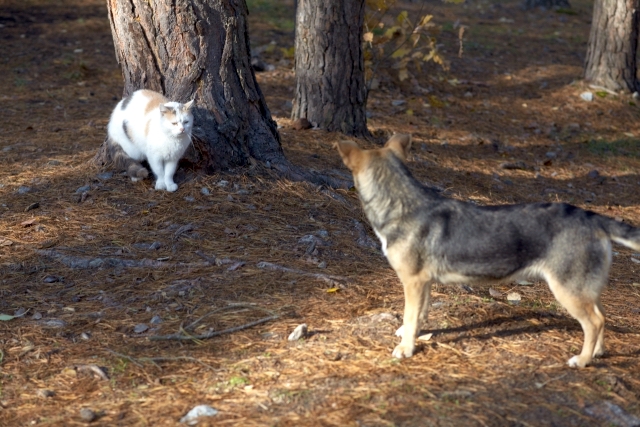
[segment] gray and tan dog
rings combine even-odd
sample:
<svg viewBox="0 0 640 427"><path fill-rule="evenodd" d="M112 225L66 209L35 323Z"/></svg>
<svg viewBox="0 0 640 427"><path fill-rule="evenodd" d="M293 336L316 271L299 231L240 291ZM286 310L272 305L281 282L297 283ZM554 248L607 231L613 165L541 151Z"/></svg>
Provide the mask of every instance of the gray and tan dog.
<svg viewBox="0 0 640 427"><path fill-rule="evenodd" d="M336 143L338 150L345 164L352 172L365 214L382 244L382 250L403 284L405 299L403 326L396 332L403 338L392 354L395 358L412 357L419 323L427 320L432 283L462 283L507 281L525 277L545 279L556 298L581 325L585 336L582 353L567 360L570 367L583 367L604 353L604 315L600 300L601 293L607 282L612 257L611 240L640 251L640 229L567 204L555 203L524 204L483 207L441 196L438 192L419 183L404 165L411 143L411 136L398 134L389 139L383 149L363 150L350 141Z"/></svg>

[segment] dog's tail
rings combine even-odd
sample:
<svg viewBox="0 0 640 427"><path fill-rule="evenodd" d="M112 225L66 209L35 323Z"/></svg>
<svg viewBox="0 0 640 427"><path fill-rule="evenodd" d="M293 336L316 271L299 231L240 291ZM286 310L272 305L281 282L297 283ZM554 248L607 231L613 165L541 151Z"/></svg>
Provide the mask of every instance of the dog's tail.
<svg viewBox="0 0 640 427"><path fill-rule="evenodd" d="M608 217L599 216L600 224L608 234L612 241L640 252L640 228L637 228L625 223L613 219Z"/></svg>

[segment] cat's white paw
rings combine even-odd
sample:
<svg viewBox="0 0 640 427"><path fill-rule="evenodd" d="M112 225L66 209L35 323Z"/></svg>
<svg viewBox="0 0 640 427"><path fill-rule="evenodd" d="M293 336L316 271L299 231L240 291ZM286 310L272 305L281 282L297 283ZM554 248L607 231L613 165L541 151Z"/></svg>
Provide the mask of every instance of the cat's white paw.
<svg viewBox="0 0 640 427"><path fill-rule="evenodd" d="M162 181L158 180L157 182L156 180L155 189L158 190L165 190L166 188L164 181Z"/></svg>
<svg viewBox="0 0 640 427"><path fill-rule="evenodd" d="M178 185L174 183L171 183L167 184L166 190L170 192L174 192L178 189Z"/></svg>
<svg viewBox="0 0 640 427"><path fill-rule="evenodd" d="M402 325L396 330L395 335L399 337L403 337L404 331L404 325Z"/></svg>
<svg viewBox="0 0 640 427"><path fill-rule="evenodd" d="M395 348L392 353L392 356L398 359L407 358L411 357L414 353L415 347L414 345L403 345L402 343L395 347Z"/></svg>

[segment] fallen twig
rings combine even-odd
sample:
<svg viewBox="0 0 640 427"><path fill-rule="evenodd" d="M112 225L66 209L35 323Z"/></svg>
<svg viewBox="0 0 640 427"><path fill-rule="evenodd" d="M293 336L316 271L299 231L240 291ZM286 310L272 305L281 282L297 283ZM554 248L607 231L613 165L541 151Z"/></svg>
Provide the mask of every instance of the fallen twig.
<svg viewBox="0 0 640 427"><path fill-rule="evenodd" d="M264 261L260 261L256 266L259 268L285 272L299 274L312 277L323 280L333 285L340 284L340 281L344 282L348 282L348 278L342 276L338 276L328 275L320 273L315 273L307 272L302 270L290 268Z"/></svg>
<svg viewBox="0 0 640 427"><path fill-rule="evenodd" d="M62 254L52 249L36 250L39 255L45 256L53 259L71 268L86 269L106 267L144 268L165 268L178 266L195 267L200 267L207 266L209 263L174 263L149 259L125 259L110 257L105 257L71 256Z"/></svg>
<svg viewBox="0 0 640 427"><path fill-rule="evenodd" d="M157 362L177 361L188 361L192 362L197 363L211 370L215 370L215 368L201 361L196 358L188 356L164 357L142 357L136 358L108 349L106 350L118 357L123 358L128 360L134 364L139 367L144 367L140 362L147 362L151 363L157 367L161 369Z"/></svg>
<svg viewBox="0 0 640 427"><path fill-rule="evenodd" d="M197 319L193 322L184 328L181 326L179 331L176 334L152 336L148 339L154 341L159 340L197 340L206 339L221 335L235 332L255 326L279 318L279 316L271 311L266 309L248 304L233 304L213 310ZM197 324L210 315L229 309L239 308L240 307L251 308L251 309L263 311L271 314L272 315L242 325L218 331L211 330L204 334L196 335L192 335L188 332L193 329Z"/></svg>

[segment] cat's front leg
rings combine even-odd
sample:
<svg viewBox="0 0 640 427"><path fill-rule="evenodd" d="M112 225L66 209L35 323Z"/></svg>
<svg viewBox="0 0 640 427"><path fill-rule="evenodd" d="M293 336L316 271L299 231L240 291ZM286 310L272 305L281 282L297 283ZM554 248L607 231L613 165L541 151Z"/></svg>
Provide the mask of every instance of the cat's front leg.
<svg viewBox="0 0 640 427"><path fill-rule="evenodd" d="M164 166L164 183L165 181L167 191L173 192L177 190L178 186L173 180L174 175L178 165L178 161L167 161Z"/></svg>
<svg viewBox="0 0 640 427"><path fill-rule="evenodd" d="M163 190L167 189L165 182L165 168L162 159L155 157L149 157L148 161L153 173L156 177L156 181L155 188L157 190Z"/></svg>

